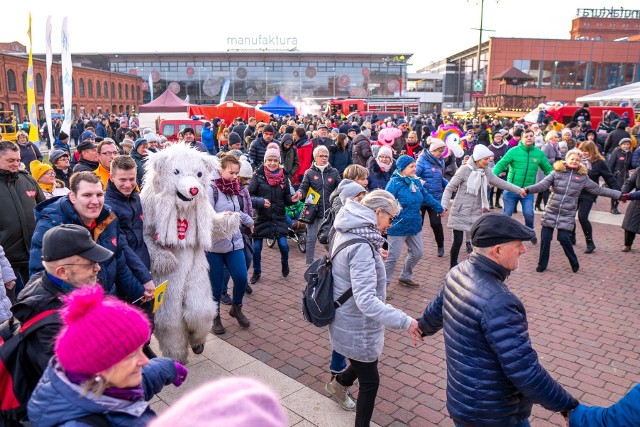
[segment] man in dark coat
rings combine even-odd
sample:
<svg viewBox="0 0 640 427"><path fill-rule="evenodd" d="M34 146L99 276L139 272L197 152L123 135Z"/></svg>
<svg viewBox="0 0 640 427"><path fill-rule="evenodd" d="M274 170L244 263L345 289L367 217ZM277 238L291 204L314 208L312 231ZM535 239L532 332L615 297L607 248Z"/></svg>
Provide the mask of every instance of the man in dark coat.
<svg viewBox="0 0 640 427"><path fill-rule="evenodd" d="M624 138L630 138L630 134L626 130L626 123L623 121L619 121L617 124L616 129L609 134L605 142L604 148L605 156L608 160L610 155L612 151L620 145L620 141Z"/></svg>
<svg viewBox="0 0 640 427"><path fill-rule="evenodd" d="M80 154L80 159L73 169L73 173L84 171L89 171L93 172L98 168L99 164L99 155L98 151L97 146L92 140L86 140L77 146L77 150Z"/></svg>
<svg viewBox="0 0 640 427"><path fill-rule="evenodd" d="M589 104L588 103L584 103L582 107L576 111L572 117L572 122L578 122L580 117L582 117L585 122L590 122L591 120L589 108Z"/></svg>
<svg viewBox="0 0 640 427"><path fill-rule="evenodd" d="M252 162L252 166L254 167L254 170L258 168L263 164L264 160L264 156L266 152L269 143L274 142L279 143L273 139L275 134L275 130L273 126L269 125L265 125L263 129L261 136L255 139L251 144L249 151L249 156Z"/></svg>
<svg viewBox="0 0 640 427"><path fill-rule="evenodd" d="M314 149L319 145L323 145L328 148L334 143L333 139L329 138L328 133L328 128L326 124L320 124L317 129L318 137L311 139Z"/></svg>
<svg viewBox="0 0 640 427"><path fill-rule="evenodd" d="M481 216L471 228L471 237L474 249L469 259L455 266L445 278L444 286L428 306L418 324L424 335L433 335L443 327L447 362L447 409L456 425L527 425L533 404L538 403L550 411L563 412L565 418L579 403L550 376L540 363L530 341L525 309L522 303L504 284L510 273L518 268L520 256L527 252L523 242L533 239L534 231L511 218L498 214L487 214Z"/></svg>
<svg viewBox="0 0 640 427"><path fill-rule="evenodd" d="M73 224L63 224L52 228L43 235L42 252L44 271L35 275L20 294L16 303L11 309L16 319L23 323L49 310L59 310L62 306L62 297L77 288L97 283L99 264L113 258L113 252L96 244L86 228ZM62 322L56 322L39 329L26 339L27 353L35 372L27 372L27 378L34 377L33 388L44 371L53 355L55 338L62 326Z"/></svg>
<svg viewBox="0 0 640 427"><path fill-rule="evenodd" d="M19 170L20 159L20 151L17 145L8 141L0 141L0 197L2 201L0 208L0 244L4 248L5 254L17 278L15 289L8 289L8 295L13 302L14 297L22 288L23 284L27 282L29 277L28 269L29 255L29 250L33 233L35 228L34 209L36 204L45 200L45 195L35 180L28 172Z"/></svg>

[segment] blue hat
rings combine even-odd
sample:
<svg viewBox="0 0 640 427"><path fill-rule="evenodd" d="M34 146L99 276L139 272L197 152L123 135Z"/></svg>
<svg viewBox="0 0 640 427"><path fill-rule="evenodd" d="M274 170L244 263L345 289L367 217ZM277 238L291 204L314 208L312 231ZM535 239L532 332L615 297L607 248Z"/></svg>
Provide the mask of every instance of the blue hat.
<svg viewBox="0 0 640 427"><path fill-rule="evenodd" d="M400 172L404 171L404 169L412 163L416 161L413 157L407 155L403 155L398 158L396 162L397 170Z"/></svg>
<svg viewBox="0 0 640 427"><path fill-rule="evenodd" d="M143 138L138 138L135 142L134 146L134 150L138 150L136 149L142 144L148 144L148 143L147 139Z"/></svg>
<svg viewBox="0 0 640 427"><path fill-rule="evenodd" d="M84 141L88 139L92 139L95 140L96 136L93 132L89 131L86 131L81 134L80 142Z"/></svg>
<svg viewBox="0 0 640 427"><path fill-rule="evenodd" d="M399 119L398 118L397 123L398 126L402 124L407 124L406 120L402 119Z"/></svg>

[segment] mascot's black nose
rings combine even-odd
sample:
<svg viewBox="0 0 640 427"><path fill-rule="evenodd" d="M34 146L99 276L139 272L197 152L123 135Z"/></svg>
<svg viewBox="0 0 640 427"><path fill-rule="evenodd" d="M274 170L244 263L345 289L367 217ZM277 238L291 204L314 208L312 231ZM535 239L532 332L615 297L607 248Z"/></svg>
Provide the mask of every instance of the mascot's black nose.
<svg viewBox="0 0 640 427"><path fill-rule="evenodd" d="M198 188L194 187L192 187L191 189L190 187L190 191L189 189L191 195L193 196L197 195L199 191Z"/></svg>

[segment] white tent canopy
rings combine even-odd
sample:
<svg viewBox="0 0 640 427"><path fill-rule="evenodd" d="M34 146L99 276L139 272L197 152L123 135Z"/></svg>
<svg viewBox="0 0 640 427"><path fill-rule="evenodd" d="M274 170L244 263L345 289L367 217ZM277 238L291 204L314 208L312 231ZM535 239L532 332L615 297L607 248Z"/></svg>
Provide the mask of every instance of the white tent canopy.
<svg viewBox="0 0 640 427"><path fill-rule="evenodd" d="M629 107L630 106L637 110L640 106L640 82L636 82L631 84L603 91L576 98L576 104L581 104L585 102L603 105L618 105L622 102L627 102Z"/></svg>

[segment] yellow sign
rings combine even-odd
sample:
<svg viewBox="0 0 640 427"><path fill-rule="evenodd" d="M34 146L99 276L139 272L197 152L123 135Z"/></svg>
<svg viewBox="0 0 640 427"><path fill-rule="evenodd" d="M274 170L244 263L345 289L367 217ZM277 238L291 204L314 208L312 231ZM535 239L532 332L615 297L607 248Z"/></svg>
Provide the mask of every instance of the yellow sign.
<svg viewBox="0 0 640 427"><path fill-rule="evenodd" d="M154 295L154 303L153 312L155 313L160 306L164 301L164 299L166 291L167 281L164 281L164 282L155 288Z"/></svg>
<svg viewBox="0 0 640 427"><path fill-rule="evenodd" d="M305 198L305 203L308 203L317 204L319 200L320 196L320 194L312 189L310 186L309 188Z"/></svg>

